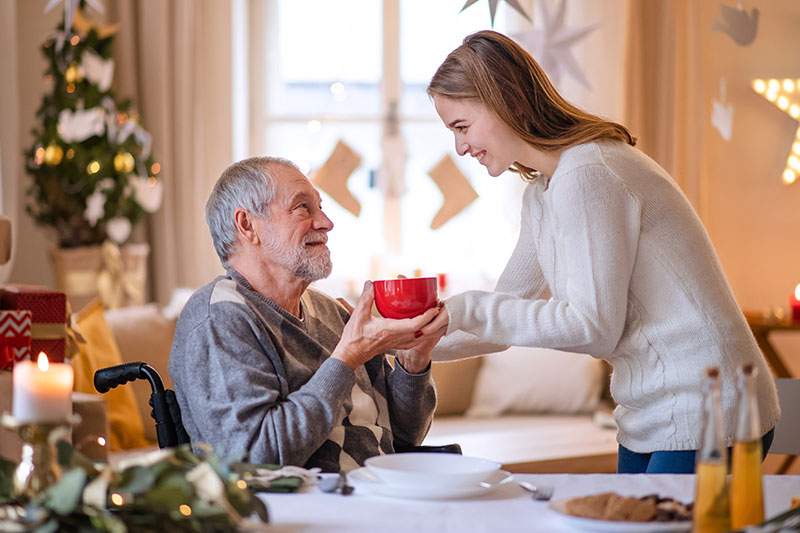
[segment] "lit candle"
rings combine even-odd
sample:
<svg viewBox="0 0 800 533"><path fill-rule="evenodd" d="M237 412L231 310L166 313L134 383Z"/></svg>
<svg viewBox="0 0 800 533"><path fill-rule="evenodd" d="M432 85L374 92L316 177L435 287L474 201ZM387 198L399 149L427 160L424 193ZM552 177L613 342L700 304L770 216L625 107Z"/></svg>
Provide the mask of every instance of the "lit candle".
<svg viewBox="0 0 800 533"><path fill-rule="evenodd" d="M798 284L795 289L794 294L790 296L790 306L791 316L793 321L800 321L800 284Z"/></svg>
<svg viewBox="0 0 800 533"><path fill-rule="evenodd" d="M73 369L69 364L61 363L50 363L45 353L40 351L37 362L23 361L15 363L13 370L13 416L19 423L50 422L57 422L66 421L72 412L71 395L73 384Z"/></svg>

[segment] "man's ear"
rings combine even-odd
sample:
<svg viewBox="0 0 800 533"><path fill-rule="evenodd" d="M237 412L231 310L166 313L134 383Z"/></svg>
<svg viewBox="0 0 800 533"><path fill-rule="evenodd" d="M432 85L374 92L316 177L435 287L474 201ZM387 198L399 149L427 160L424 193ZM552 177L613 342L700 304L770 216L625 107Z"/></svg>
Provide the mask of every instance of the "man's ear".
<svg viewBox="0 0 800 533"><path fill-rule="evenodd" d="M260 245L260 239L256 231L254 224L254 217L252 213L242 208L237 208L234 212L234 223L239 237L243 242L247 242L254 245Z"/></svg>

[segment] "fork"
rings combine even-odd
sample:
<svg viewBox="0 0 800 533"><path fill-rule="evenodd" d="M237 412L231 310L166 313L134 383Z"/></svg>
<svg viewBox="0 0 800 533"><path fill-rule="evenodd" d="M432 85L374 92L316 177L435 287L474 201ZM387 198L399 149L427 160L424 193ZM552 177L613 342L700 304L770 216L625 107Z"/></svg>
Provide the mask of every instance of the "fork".
<svg viewBox="0 0 800 533"><path fill-rule="evenodd" d="M554 487L545 485L539 486L523 481L518 481L518 485L526 491L532 494L532 498L537 501L548 501L552 498L554 491Z"/></svg>

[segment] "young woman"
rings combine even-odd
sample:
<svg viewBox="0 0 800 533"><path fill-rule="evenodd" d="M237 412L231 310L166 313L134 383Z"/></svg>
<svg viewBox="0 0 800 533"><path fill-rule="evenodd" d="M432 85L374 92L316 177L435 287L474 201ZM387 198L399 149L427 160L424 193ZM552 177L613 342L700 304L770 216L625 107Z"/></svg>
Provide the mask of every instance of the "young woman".
<svg viewBox="0 0 800 533"><path fill-rule="evenodd" d="M494 292L471 291L448 298L440 315L424 329L425 333L447 326L447 334L434 351L434 360L447 360L500 351L512 345L545 347L592 354L612 365L611 393L617 405L614 414L619 427L619 472L694 472L694 453L699 447L702 414L701 381L705 367L719 366L723 384L722 401L727 442L731 445L735 429L735 379L737 367L750 362L759 369L758 396L765 454L780 413L773 379L730 289L707 234L687 199L667 172L633 146L636 141L625 127L589 114L564 100L532 57L511 39L490 30L469 35L442 63L427 89L444 124L453 132L458 155L475 157L493 177L511 169L528 182L523 198L520 237Z"/></svg>

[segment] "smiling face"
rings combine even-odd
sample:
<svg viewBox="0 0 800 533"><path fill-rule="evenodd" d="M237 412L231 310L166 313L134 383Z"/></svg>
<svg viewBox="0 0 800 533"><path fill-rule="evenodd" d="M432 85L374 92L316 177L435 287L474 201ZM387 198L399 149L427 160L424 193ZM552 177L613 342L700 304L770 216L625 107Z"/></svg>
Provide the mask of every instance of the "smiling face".
<svg viewBox="0 0 800 533"><path fill-rule="evenodd" d="M327 243L327 233L333 229L333 223L322 210L320 195L306 177L295 169L284 166L276 167L272 170L276 183L275 197L269 206L269 216L255 221L253 226L262 242L260 252L264 261L287 270L295 276L306 281L311 282L327 277L333 268Z"/></svg>
<svg viewBox="0 0 800 533"><path fill-rule="evenodd" d="M433 99L436 110L442 121L454 134L456 152L461 156L470 155L475 158L485 167L491 176L498 176L509 168L521 152L523 141L514 131L484 104L473 98L452 98L434 94Z"/></svg>

